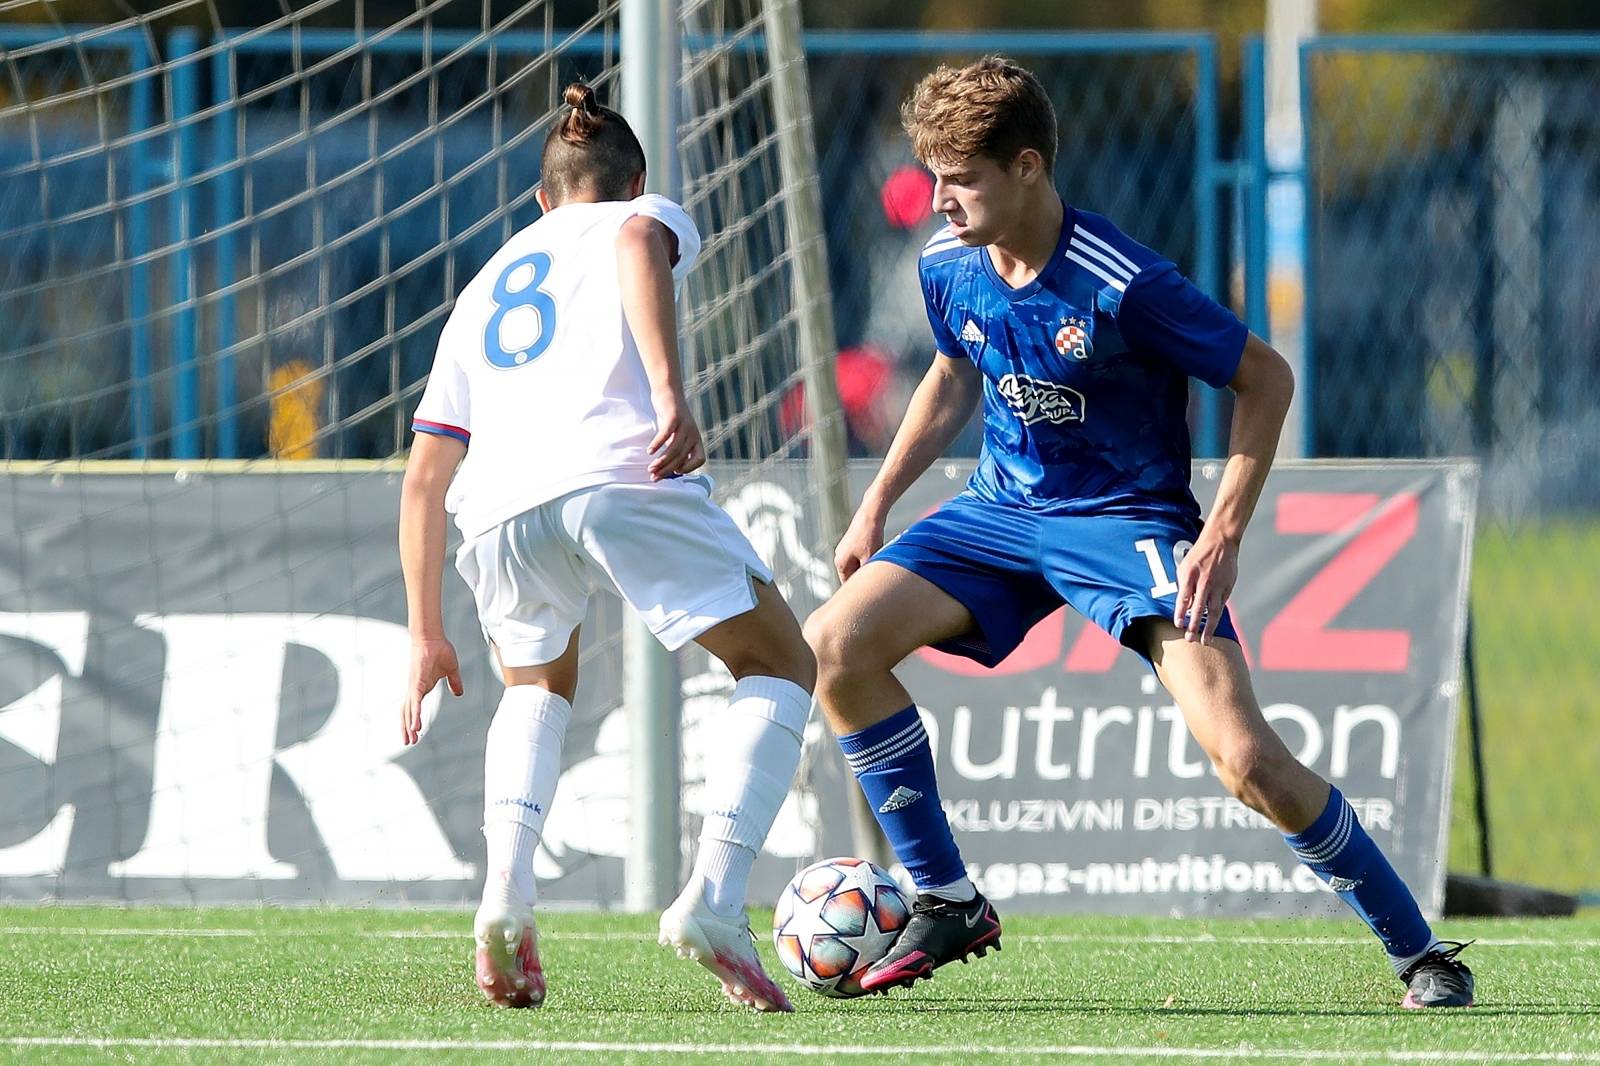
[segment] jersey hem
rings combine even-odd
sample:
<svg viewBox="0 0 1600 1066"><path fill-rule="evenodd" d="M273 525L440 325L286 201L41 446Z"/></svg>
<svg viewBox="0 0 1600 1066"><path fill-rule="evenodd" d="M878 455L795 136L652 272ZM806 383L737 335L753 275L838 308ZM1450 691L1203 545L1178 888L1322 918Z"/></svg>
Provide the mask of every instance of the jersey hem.
<svg viewBox="0 0 1600 1066"><path fill-rule="evenodd" d="M646 467L626 466L594 470L565 479L540 490L506 498L486 506L467 505L454 511L456 524L464 539L470 541L525 512L557 498L585 489L607 484L648 484L654 481Z"/></svg>
<svg viewBox="0 0 1600 1066"><path fill-rule="evenodd" d="M1001 499L985 494L982 487L969 482L960 495L987 506L1022 511L1043 516L1091 517L1096 516L1137 518L1144 517L1181 517L1197 521L1201 518L1200 508L1191 496L1187 499L1142 495L1120 495L1104 497L1083 497L1034 502Z"/></svg>

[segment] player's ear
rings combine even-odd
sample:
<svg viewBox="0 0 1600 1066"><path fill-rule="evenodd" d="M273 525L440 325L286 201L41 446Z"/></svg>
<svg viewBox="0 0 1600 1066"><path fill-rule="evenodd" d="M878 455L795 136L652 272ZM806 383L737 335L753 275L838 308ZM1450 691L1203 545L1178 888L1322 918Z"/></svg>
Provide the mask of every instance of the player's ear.
<svg viewBox="0 0 1600 1066"><path fill-rule="evenodd" d="M547 213L552 210L553 206L545 187L542 185L536 189L535 196L542 213Z"/></svg>
<svg viewBox="0 0 1600 1066"><path fill-rule="evenodd" d="M1042 157L1038 151L1032 148L1023 148L1018 154L1012 166L1013 171L1022 182L1030 184L1043 175L1044 170Z"/></svg>
<svg viewBox="0 0 1600 1066"><path fill-rule="evenodd" d="M631 181L629 189L629 199L634 199L644 194L646 182L646 173L642 171Z"/></svg>

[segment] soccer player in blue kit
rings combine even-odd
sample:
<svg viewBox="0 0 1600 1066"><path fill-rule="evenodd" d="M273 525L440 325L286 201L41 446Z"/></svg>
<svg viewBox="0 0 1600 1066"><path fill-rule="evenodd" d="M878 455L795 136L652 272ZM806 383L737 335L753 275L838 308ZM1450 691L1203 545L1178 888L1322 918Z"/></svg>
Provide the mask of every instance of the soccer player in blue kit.
<svg viewBox="0 0 1600 1066"><path fill-rule="evenodd" d="M820 667L816 695L886 835L918 887L913 918L891 952L861 979L869 992L908 986L944 964L1001 946L996 908L972 885L940 804L930 746L913 700L891 671L914 650L929 645L996 666L1038 622L1066 602L1149 661L1230 792L1278 826L1291 849L1377 934L1406 990L1404 1007L1471 1006L1473 975L1457 957L1464 945L1437 940L1407 888L1336 789L1297 761L1263 717L1225 604L1237 578L1238 549L1267 475L1293 391L1292 371L1280 356L1159 256L1098 215L1063 204L1051 181L1059 128L1051 103L1033 74L994 55L961 69L941 67L916 86L901 113L916 154L935 175L933 208L948 220L921 252L921 283L937 353L835 557L844 585L805 625ZM966 490L885 546L884 523L891 505L948 446L982 398L985 446ZM1186 413L1190 377L1236 393L1229 453L1214 506L1204 523L1188 485L1191 459Z"/></svg>

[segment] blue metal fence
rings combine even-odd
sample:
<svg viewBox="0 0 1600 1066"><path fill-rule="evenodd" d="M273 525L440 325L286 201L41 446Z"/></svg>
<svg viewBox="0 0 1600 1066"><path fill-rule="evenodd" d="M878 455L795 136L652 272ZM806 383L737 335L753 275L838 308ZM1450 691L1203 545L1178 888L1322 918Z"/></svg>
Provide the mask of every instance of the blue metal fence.
<svg viewBox="0 0 1600 1066"><path fill-rule="evenodd" d="M1321 455L1477 456L1484 469L1473 588L1474 695L1482 708L1483 758L1497 875L1575 890L1592 889L1600 857L1600 834L1593 827L1600 749L1594 742L1594 695L1600 684L1585 608L1600 589L1600 303L1594 299L1600 177L1600 36L1329 36L1307 44L1301 56L1305 165L1305 337L1311 438Z"/></svg>
<svg viewBox="0 0 1600 1066"><path fill-rule="evenodd" d="M899 105L917 80L940 62L963 63L991 51L1003 52L1036 72L1056 105L1060 124L1056 184L1070 201L1106 213L1132 235L1175 259L1207 292L1218 293L1223 271L1221 193L1236 173L1220 159L1216 41L1204 34L1112 33L852 33L809 35L807 41L840 345L864 345L895 360L906 378L918 377L927 360L926 324L916 287L916 257L932 223L898 224L885 218L879 191L897 170L917 165L899 123ZM1197 444L1204 454L1220 454L1222 421L1217 394L1202 386L1197 388ZM864 442L864 452L881 451L881 440Z"/></svg>
<svg viewBox="0 0 1600 1066"><path fill-rule="evenodd" d="M0 265L0 323L5 324L0 347L0 418L6 455L64 454L83 448L81 412L92 403L116 409L114 434L143 457L154 431L150 334L159 320L152 310L151 215L162 195L160 135L156 128L154 59L144 35L127 31L101 33L78 45L75 67L63 69L54 50L59 31L37 27L9 27L0 32L0 44L18 79L31 78L37 92L70 100L58 108L9 108L0 125ZM103 362L64 367L45 361L56 349L55 323L43 312L58 308L75 314L84 335L105 341L96 348ZM108 216L97 209L94 188L122 189L120 210ZM96 84L112 88L88 101L78 94Z"/></svg>
<svg viewBox="0 0 1600 1066"><path fill-rule="evenodd" d="M1593 90L1600 73L1600 37L1478 36L1324 37L1302 50L1303 117L1306 133L1306 375L1315 390L1315 451L1332 455L1477 454L1487 462L1491 504L1513 515L1600 505L1599 387L1594 376L1597 322L1588 282L1568 267L1585 263L1600 232L1591 204L1600 175L1600 117Z"/></svg>
<svg viewBox="0 0 1600 1066"><path fill-rule="evenodd" d="M403 439L406 401L420 382L455 290L513 231L538 216L532 193L537 174L538 118L549 111L561 78L581 73L605 89L616 41L606 34L504 32L489 42L472 33L404 31L365 36L343 30L225 34L211 56L213 218L218 240L218 453L238 455L241 421L261 441L264 385L237 391L234 368L243 360L256 379L287 352L316 363L328 384L329 451L346 455L392 454ZM294 303L308 286L317 296L285 314L265 313L273 301ZM239 316L255 313L238 340ZM282 239L284 228L299 232L299 241Z"/></svg>
<svg viewBox="0 0 1600 1066"><path fill-rule="evenodd" d="M51 354L50 334L99 365L95 405L43 399L8 413L7 456L240 457L264 452L273 368L298 359L325 385L326 455L387 455L403 446L405 409L414 398L454 291L511 231L535 218L538 125L563 81L577 73L606 82L617 44L608 34L511 33L487 41L458 32L242 31L204 39L187 28L168 33L158 58L143 35L77 29L84 47L122 56L127 68L125 185L85 206L86 222L118 237L111 255L91 241L60 249L53 275L97 279L123 306L104 321L42 322L37 342L0 350L0 360L18 375ZM1217 60L1215 40L1202 34L815 34L807 37L830 230L834 287L843 343L895 348L907 371L926 355L878 329L873 306L895 303L893 273L926 232L888 224L877 199L884 171L913 161L896 122L899 100L930 64L1003 49L1037 69L1062 114L1061 188L1075 201L1108 212L1135 236L1171 255L1214 294L1223 275L1220 195L1238 174L1219 158ZM66 164L29 157L23 138L0 129L0 167L17 178L0 197L0 242L49 229L52 212L39 191ZM1223 426L1216 395L1204 388L1197 410L1197 444L1210 455L1221 451ZM57 31L4 28L0 43L13 63L48 45ZM41 317L14 301L7 317Z"/></svg>

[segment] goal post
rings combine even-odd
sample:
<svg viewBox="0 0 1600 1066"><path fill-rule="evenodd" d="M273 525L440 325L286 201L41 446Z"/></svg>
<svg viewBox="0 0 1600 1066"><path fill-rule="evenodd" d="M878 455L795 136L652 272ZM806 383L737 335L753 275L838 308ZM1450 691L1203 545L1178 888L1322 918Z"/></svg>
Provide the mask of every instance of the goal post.
<svg viewBox="0 0 1600 1066"><path fill-rule="evenodd" d="M809 448L805 449L812 503L816 507L822 558L828 558L849 522L845 429L834 372L836 346L800 13L796 0L632 0L621 0L621 73L624 112L639 134L647 159L647 189L681 199L679 146L679 60L686 22L705 26L687 42L696 51L684 77L703 80L713 75L717 64L704 58L720 49L751 50L758 39L767 69L752 84L766 99L767 138L775 139L780 185L766 192L782 204L781 227L787 238L789 308L794 354L809 418ZM676 889L679 854L679 694L674 664L636 617L629 618L625 632L626 692L632 723L634 833L627 884L629 909L650 911L667 903ZM733 412L712 412L714 430ZM682 96L695 100L694 86L685 85Z"/></svg>
<svg viewBox="0 0 1600 1066"><path fill-rule="evenodd" d="M634 912L664 908L676 892L680 865L680 732L681 700L674 660L636 614L628 614L624 631L624 696L630 717L631 845L625 879L626 907ZM678 72L682 36L677 0L621 0L621 76L624 113L640 138L646 161L646 190L680 199L677 135L679 111Z"/></svg>

